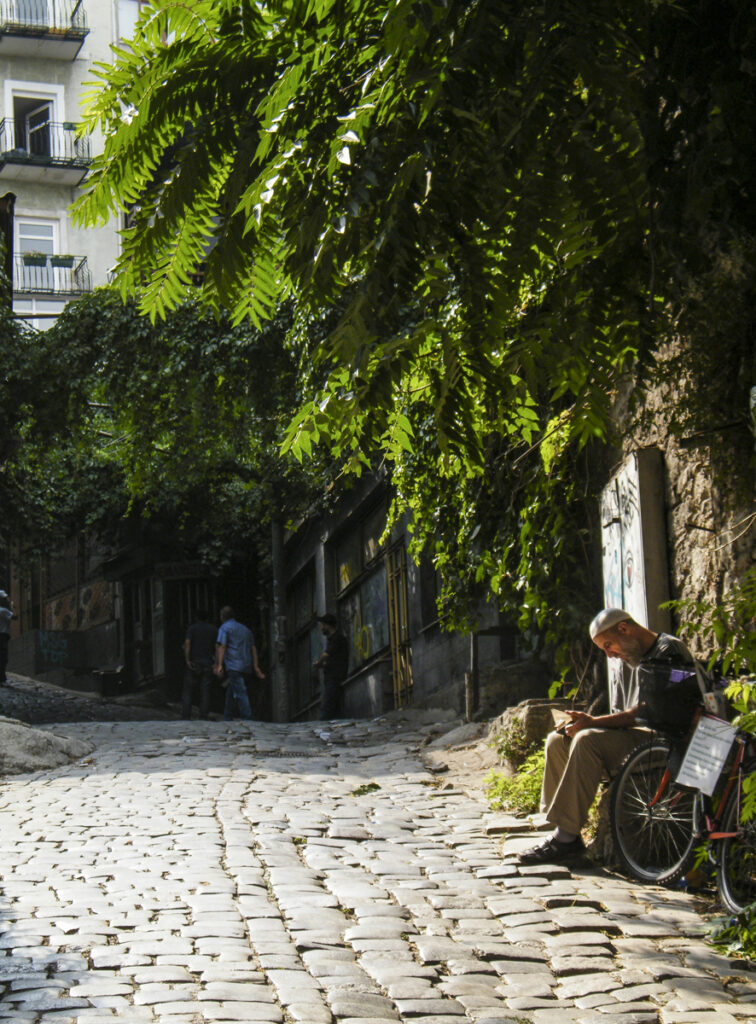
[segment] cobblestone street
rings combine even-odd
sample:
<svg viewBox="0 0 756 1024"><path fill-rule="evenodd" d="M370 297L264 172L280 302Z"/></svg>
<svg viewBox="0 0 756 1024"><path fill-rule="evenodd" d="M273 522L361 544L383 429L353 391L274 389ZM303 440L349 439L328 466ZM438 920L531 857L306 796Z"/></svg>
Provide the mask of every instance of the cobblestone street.
<svg viewBox="0 0 756 1024"><path fill-rule="evenodd" d="M19 1024L258 1022L464 1024L601 1022L605 1024L728 1024L753 1020L756 1003L755 977L705 946L694 898L684 893L636 885L594 868L517 868L512 854L534 840L515 824L426 770L419 756L430 722L394 714L389 719L324 725L157 721L66 725L61 731L96 743L93 757L65 768L4 779L0 788L0 1018Z"/></svg>

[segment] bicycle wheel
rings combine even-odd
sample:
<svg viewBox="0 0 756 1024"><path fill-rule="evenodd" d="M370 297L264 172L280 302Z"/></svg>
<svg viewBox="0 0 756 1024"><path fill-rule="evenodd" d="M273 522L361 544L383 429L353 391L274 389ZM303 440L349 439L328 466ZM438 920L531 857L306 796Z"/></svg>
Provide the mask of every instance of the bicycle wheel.
<svg viewBox="0 0 756 1024"><path fill-rule="evenodd" d="M721 901L727 910L734 914L740 913L747 905L756 901L756 819L752 818L744 823L738 821L738 792L737 787L729 796L722 820L722 832L739 831L737 838L722 839L717 842L716 855L716 879Z"/></svg>
<svg viewBox="0 0 756 1024"><path fill-rule="evenodd" d="M678 787L670 780L653 806L666 771L670 753L670 743L662 738L656 738L641 745L628 755L614 780L610 801L611 828L616 852L624 868L634 877L641 881L662 884L672 883L684 875L692 863L696 838L696 791Z"/></svg>

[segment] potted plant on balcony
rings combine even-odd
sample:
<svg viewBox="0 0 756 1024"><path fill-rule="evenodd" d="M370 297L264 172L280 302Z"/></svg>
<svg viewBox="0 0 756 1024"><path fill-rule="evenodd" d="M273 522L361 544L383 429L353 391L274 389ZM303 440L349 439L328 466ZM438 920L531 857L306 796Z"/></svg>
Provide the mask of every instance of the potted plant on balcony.
<svg viewBox="0 0 756 1024"><path fill-rule="evenodd" d="M50 256L50 263L52 267L65 268L70 269L73 267L75 256L71 254L55 254Z"/></svg>
<svg viewBox="0 0 756 1024"><path fill-rule="evenodd" d="M47 254L39 251L29 251L22 254L22 259L25 266L36 267L45 267L47 263Z"/></svg>

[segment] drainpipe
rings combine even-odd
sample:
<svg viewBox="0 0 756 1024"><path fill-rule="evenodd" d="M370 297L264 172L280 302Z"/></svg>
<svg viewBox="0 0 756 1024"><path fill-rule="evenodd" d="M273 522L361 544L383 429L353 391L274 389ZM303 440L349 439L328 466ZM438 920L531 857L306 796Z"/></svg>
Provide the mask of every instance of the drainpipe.
<svg viewBox="0 0 756 1024"><path fill-rule="evenodd" d="M4 269L8 279L8 294L9 308L12 309L13 278L13 261L14 211L16 196L13 192L9 192L0 198L0 232L3 236L5 244L4 263Z"/></svg>

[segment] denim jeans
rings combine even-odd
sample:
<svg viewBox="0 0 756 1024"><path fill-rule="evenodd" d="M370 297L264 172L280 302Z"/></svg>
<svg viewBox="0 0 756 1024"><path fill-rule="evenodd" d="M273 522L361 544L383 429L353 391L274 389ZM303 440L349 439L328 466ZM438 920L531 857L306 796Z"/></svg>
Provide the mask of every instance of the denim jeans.
<svg viewBox="0 0 756 1024"><path fill-rule="evenodd" d="M229 670L227 674L228 684L226 688L224 715L224 721L230 721L234 716L235 704L238 705L239 713L242 720L251 720L252 716L244 676L241 672Z"/></svg>

